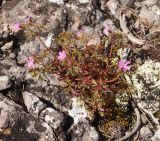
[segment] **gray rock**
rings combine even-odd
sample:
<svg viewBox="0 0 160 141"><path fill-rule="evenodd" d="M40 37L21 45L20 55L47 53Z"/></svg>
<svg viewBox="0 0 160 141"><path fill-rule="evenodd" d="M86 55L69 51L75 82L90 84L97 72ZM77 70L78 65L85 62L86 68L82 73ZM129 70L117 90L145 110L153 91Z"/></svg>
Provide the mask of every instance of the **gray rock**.
<svg viewBox="0 0 160 141"><path fill-rule="evenodd" d="M141 138L151 138L153 135L153 133L149 127L145 126L140 129L140 134Z"/></svg>
<svg viewBox="0 0 160 141"><path fill-rule="evenodd" d="M4 90L12 86L11 85L9 78L6 76L0 76L0 90Z"/></svg>
<svg viewBox="0 0 160 141"><path fill-rule="evenodd" d="M107 3L107 5L109 9L111 12L111 14L115 15L118 9L119 2L116 0L109 0Z"/></svg>
<svg viewBox="0 0 160 141"><path fill-rule="evenodd" d="M17 66L18 65L13 65L13 67L12 65L8 71L8 75L11 77L12 77L23 80L25 76L26 70L26 68Z"/></svg>
<svg viewBox="0 0 160 141"><path fill-rule="evenodd" d="M60 112L59 112L52 108L47 108L43 110L40 115L40 118L50 125L50 128L51 126L57 136L57 139L58 137L59 141L63 141L66 140L66 134L65 127L67 127L67 125L71 124L69 120L68 122L69 119L67 120L66 116Z"/></svg>
<svg viewBox="0 0 160 141"><path fill-rule="evenodd" d="M4 70L4 74L8 75L8 74L7 70L11 68L9 67L16 66L16 60L10 58L6 56L4 56L5 58L4 59L0 61L0 68L4 69L1 71L3 72Z"/></svg>
<svg viewBox="0 0 160 141"><path fill-rule="evenodd" d="M25 106L26 105L28 112L29 112L34 115L37 115L38 116L41 111L45 108L47 107L47 105L40 101L40 99L36 96L35 96L32 94L28 92L24 92L22 93L24 102Z"/></svg>
<svg viewBox="0 0 160 141"><path fill-rule="evenodd" d="M14 140L21 141L29 141L33 140L40 141L54 141L55 139L55 137L53 131L49 125L45 122L37 118L35 118L31 115L26 113L21 106L18 105L14 102L10 100L2 95L0 95L0 110L1 108L0 117L0 125L1 139L5 140L6 141L16 141ZM7 134L3 134L3 131L5 131L7 130L10 132Z"/></svg>
<svg viewBox="0 0 160 141"><path fill-rule="evenodd" d="M10 51L10 53L13 46L13 41L7 43L2 47L1 48L1 49L3 52L8 51Z"/></svg>
<svg viewBox="0 0 160 141"><path fill-rule="evenodd" d="M81 124L77 124L72 126L70 129L69 134L72 138L72 140L70 141L99 141L100 139L100 137L98 133L95 129L95 128L88 124L82 123Z"/></svg>
<svg viewBox="0 0 160 141"><path fill-rule="evenodd" d="M158 129L155 133L153 137L151 137L152 141L160 141L160 126L158 126Z"/></svg>
<svg viewBox="0 0 160 141"><path fill-rule="evenodd" d="M47 108L41 112L40 117L42 119L48 123L54 130L60 130L60 129L64 123L65 119L64 115L61 113L57 111L52 108Z"/></svg>
<svg viewBox="0 0 160 141"><path fill-rule="evenodd" d="M25 1L27 0L22 0L18 2L13 2L18 0L14 0L7 3L4 5L2 5L3 13L3 20L12 25L18 21L19 23L24 22L26 16L30 16L35 20L36 20L39 25L42 25L47 27L41 32L46 33L53 30L56 32L62 31L66 23L65 20L66 17L63 8L60 8L60 6L54 3L51 3L47 0L40 0L42 1L36 0L31 0ZM10 5L14 5L15 6L10 6ZM8 7L10 8L7 8ZM19 8L20 7L22 8ZM42 18L39 18L40 17Z"/></svg>
<svg viewBox="0 0 160 141"><path fill-rule="evenodd" d="M72 98L72 107L69 111L68 109L68 114L73 118L74 122L74 124L76 124L83 121L83 122L88 123L94 119L94 115L90 113L88 112L90 111L87 111L84 105L84 102L77 98Z"/></svg>
<svg viewBox="0 0 160 141"><path fill-rule="evenodd" d="M30 84L27 90L31 93L35 93L33 94L44 99L48 101L54 105L56 109L58 109L64 112L67 112L70 108L71 102L71 98L64 92L62 88L60 88L60 83L55 76L54 76L50 74L50 75L38 74L37 77L31 77L31 73L30 75L27 71L26 75L25 80L29 82ZM46 87L46 83L47 81L47 85Z"/></svg>
<svg viewBox="0 0 160 141"><path fill-rule="evenodd" d="M33 40L35 41L26 42L20 46L20 52L18 52L17 60L19 64L25 64L27 61L28 57L32 54L32 55L36 55L41 51L45 49L39 46L41 45L39 41L40 40Z"/></svg>
<svg viewBox="0 0 160 141"><path fill-rule="evenodd" d="M110 31L114 32L116 29L116 27L114 23L113 24L113 20L109 19L108 19L103 22L103 26L107 25L109 29L109 31Z"/></svg>

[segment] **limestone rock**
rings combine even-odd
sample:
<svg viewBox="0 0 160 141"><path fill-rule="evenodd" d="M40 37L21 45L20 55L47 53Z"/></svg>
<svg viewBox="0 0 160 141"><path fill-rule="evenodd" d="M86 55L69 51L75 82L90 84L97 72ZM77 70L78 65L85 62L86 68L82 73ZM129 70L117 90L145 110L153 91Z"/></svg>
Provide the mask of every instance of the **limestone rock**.
<svg viewBox="0 0 160 141"><path fill-rule="evenodd" d="M69 115L73 118L74 122L74 124L76 124L80 122L86 120L84 121L88 122L87 119L93 119L93 117L91 117L91 116L87 111L84 106L84 103L78 99L76 98L72 98L72 102L73 100L72 104L72 108L68 111Z"/></svg>
<svg viewBox="0 0 160 141"><path fill-rule="evenodd" d="M153 133L149 127L145 126L141 128L140 131L140 136L143 138L149 138L153 136Z"/></svg>
<svg viewBox="0 0 160 141"><path fill-rule="evenodd" d="M1 95L0 96L0 110L1 108L0 117L0 138L6 141L16 140L31 141L29 140L44 141L54 141L55 139L53 131L49 125L45 122L37 118L35 118L31 115L26 113L21 106L17 105L16 103ZM8 133L6 135L4 131L8 131Z"/></svg>
<svg viewBox="0 0 160 141"><path fill-rule="evenodd" d="M77 124L72 126L69 132L69 133L72 138L72 140L70 141L99 141L100 139L100 137L98 133L95 129L95 128L89 125L90 124L80 123L82 124Z"/></svg>
<svg viewBox="0 0 160 141"><path fill-rule="evenodd" d="M66 130L65 132L67 126L71 124L69 119L67 119L65 115L63 113L59 112L52 108L49 107L45 109L41 112L40 117L43 120L50 125L58 137L59 140L62 141L66 139L66 132L65 134Z"/></svg>
<svg viewBox="0 0 160 141"><path fill-rule="evenodd" d="M65 119L63 114L58 112L58 111L55 110L51 108L45 108L47 109L43 110L40 116L43 120L47 122L52 128L56 130L61 127L62 123L63 125L64 119Z"/></svg>
<svg viewBox="0 0 160 141"><path fill-rule="evenodd" d="M0 90L4 90L10 87L11 85L9 78L6 76L0 76Z"/></svg>
<svg viewBox="0 0 160 141"><path fill-rule="evenodd" d="M7 43L2 47L1 48L1 49L3 52L11 50L13 46L13 41Z"/></svg>
<svg viewBox="0 0 160 141"><path fill-rule="evenodd" d="M153 137L151 137L152 141L160 141L160 126L158 126L158 129L155 133Z"/></svg>
<svg viewBox="0 0 160 141"><path fill-rule="evenodd" d="M24 92L22 93L23 95L24 104L26 105L28 112L29 112L34 115L37 115L38 116L41 111L45 108L47 107L47 105L40 101L40 99L36 96L35 96L32 94L28 92Z"/></svg>

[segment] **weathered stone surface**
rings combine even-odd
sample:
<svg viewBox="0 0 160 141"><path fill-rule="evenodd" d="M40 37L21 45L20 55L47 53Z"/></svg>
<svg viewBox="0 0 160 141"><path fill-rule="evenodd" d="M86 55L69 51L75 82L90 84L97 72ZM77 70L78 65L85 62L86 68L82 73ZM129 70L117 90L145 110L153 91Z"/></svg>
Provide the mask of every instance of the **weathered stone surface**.
<svg viewBox="0 0 160 141"><path fill-rule="evenodd" d="M158 126L158 129L155 133L153 137L151 137L152 141L160 141L160 126Z"/></svg>
<svg viewBox="0 0 160 141"><path fill-rule="evenodd" d="M81 123L82 124L77 124L72 126L70 130L69 134L71 137L72 138L71 141L99 141L100 139L98 132L96 131L94 127L90 126L89 124Z"/></svg>
<svg viewBox="0 0 160 141"><path fill-rule="evenodd" d="M3 97L5 96L0 95L0 122L0 139L7 141L29 141L33 140L38 141L54 141L55 139L53 132L51 128L48 124L41 120L37 118L35 118L31 115L26 113L22 108L22 107L18 105L12 101L7 98ZM7 134L3 131L9 131Z"/></svg>
<svg viewBox="0 0 160 141"><path fill-rule="evenodd" d="M9 52L10 50L10 53L13 46L13 41L12 41L7 43L2 47L1 48L1 49L3 52L8 51Z"/></svg>
<svg viewBox="0 0 160 141"><path fill-rule="evenodd" d="M13 24L18 21L21 22L21 21L24 22L26 16L30 16L37 21L37 23L41 24L42 25L46 25L47 28L43 32L54 30L58 32L61 31L65 24L65 20L64 19L66 18L65 13L65 9L59 7L57 4L51 3L47 0L40 0L42 1L36 0L34 0L24 1L23 0L16 3L12 6L10 6L14 1L9 2L11 3L6 3L4 7L4 4L2 7L3 11L3 15L4 19L2 19L8 22L8 23ZM9 7L11 8L6 8ZM61 21L63 20L64 22ZM20 7L22 8L19 8ZM42 18L39 18L40 17Z"/></svg>
<svg viewBox="0 0 160 141"><path fill-rule="evenodd" d="M62 127L62 125L64 122L65 118L63 114L61 113L60 113L52 108L46 108L45 111L44 109L40 115L40 117L50 125L53 129L57 130Z"/></svg>
<svg viewBox="0 0 160 141"><path fill-rule="evenodd" d="M36 96L35 96L32 94L26 91L27 92L24 92L22 93L24 102L25 106L26 105L28 112L34 115L37 115L38 116L41 111L45 108L47 107L47 105L40 101L40 99Z"/></svg>
<svg viewBox="0 0 160 141"><path fill-rule="evenodd" d="M141 138L147 138L145 139L150 138L153 136L153 133L149 127L145 126L140 129L140 134Z"/></svg>
<svg viewBox="0 0 160 141"><path fill-rule="evenodd" d="M50 125L50 128L51 126L57 136L57 138L61 141L65 140L66 138L66 131L65 131L67 126L71 124L69 120L68 121L66 117L63 113L59 112L52 108L47 108L43 110L40 115L40 118Z"/></svg>
<svg viewBox="0 0 160 141"><path fill-rule="evenodd" d="M0 90L4 90L10 87L11 85L9 78L6 76L0 76Z"/></svg>
<svg viewBox="0 0 160 141"><path fill-rule="evenodd" d="M32 78L30 74L28 73L27 72L25 80L27 80L30 85L29 84L27 88L28 92L29 92L50 102L51 103L58 109L64 112L66 112L70 109L71 103L72 102L70 97L62 90L64 89L60 87L60 83L54 76L50 75L48 76L41 74L41 78L43 79L39 79L39 76Z"/></svg>
<svg viewBox="0 0 160 141"><path fill-rule="evenodd" d="M68 111L69 115L73 118L74 122L74 124L78 124L78 123L83 121L84 123L84 120L87 124L89 121L87 120L91 119L89 120L93 120L93 115L92 117L90 113L89 115L89 111L88 113L86 109L84 106L84 102L83 102L76 98L72 98L72 102L73 100L72 104L72 108Z"/></svg>

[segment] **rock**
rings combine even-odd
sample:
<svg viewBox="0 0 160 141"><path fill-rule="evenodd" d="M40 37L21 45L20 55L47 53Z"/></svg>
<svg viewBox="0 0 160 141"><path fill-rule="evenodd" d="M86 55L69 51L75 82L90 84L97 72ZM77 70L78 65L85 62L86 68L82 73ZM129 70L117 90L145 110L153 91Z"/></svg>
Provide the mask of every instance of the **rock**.
<svg viewBox="0 0 160 141"><path fill-rule="evenodd" d="M146 125L148 121L146 117L142 114L141 115L141 120L144 125Z"/></svg>
<svg viewBox="0 0 160 141"><path fill-rule="evenodd" d="M92 27L86 26L84 26L82 27L84 35L90 36L94 34L94 29Z"/></svg>
<svg viewBox="0 0 160 141"><path fill-rule="evenodd" d="M148 9L148 6L144 5L143 6L141 10L139 15L137 16L139 16L141 20L145 21L151 24L154 23L154 25L159 25L160 24L159 20L160 22L160 16L155 13L156 12L151 9Z"/></svg>
<svg viewBox="0 0 160 141"><path fill-rule="evenodd" d="M111 12L111 14L115 15L117 10L118 10L118 8L119 2L116 0L109 0L107 3L107 5L109 9Z"/></svg>
<svg viewBox="0 0 160 141"><path fill-rule="evenodd" d="M20 105L18 105L12 101L2 95L0 95L0 110L1 108L0 117L0 121L1 119L0 126L0 138L6 141L17 140L29 141L33 140L40 141L49 141L53 140L54 141L55 139L53 131L49 125L43 121L37 118L35 118L31 115L26 113ZM6 133L2 131L6 131L7 130L9 131L7 135Z"/></svg>
<svg viewBox="0 0 160 141"><path fill-rule="evenodd" d="M52 108L47 108L43 110L40 115L40 118L50 125L56 134L57 136L60 141L64 141L66 139L66 135L65 131L67 126L71 124L69 119L67 119L65 115L63 113L59 112Z"/></svg>
<svg viewBox="0 0 160 141"><path fill-rule="evenodd" d="M1 50L4 52L7 51L11 51L11 50L13 46L13 41L6 43L2 48L1 46Z"/></svg>
<svg viewBox="0 0 160 141"><path fill-rule="evenodd" d="M153 135L153 133L149 127L145 126L143 126L140 130L140 138L144 138L147 139L148 137L148 139L152 137Z"/></svg>
<svg viewBox="0 0 160 141"><path fill-rule="evenodd" d="M23 80L25 76L26 70L26 68L24 67L20 67L16 65L13 65L13 67L12 65L8 71L8 75L11 77L15 77L14 78Z"/></svg>
<svg viewBox="0 0 160 141"><path fill-rule="evenodd" d="M112 20L110 19L108 19L103 22L103 26L108 26L109 30L109 31L113 32L117 29L116 28Z"/></svg>
<svg viewBox="0 0 160 141"><path fill-rule="evenodd" d="M4 22L0 23L0 38L2 45L0 45L1 46L3 46L6 42L10 42L11 40L11 38L13 34L12 35L11 31L9 27L9 24L7 23L2 23ZM0 17L1 19L1 14ZM2 19L1 21L3 21Z"/></svg>
<svg viewBox="0 0 160 141"><path fill-rule="evenodd" d="M84 106L84 103L76 98L72 98L72 102L73 100L72 105L72 109L71 109L68 111L69 115L73 118L74 122L74 124L78 124L76 123L83 121L88 122L90 122L86 120L88 119L92 120L94 118L92 117L91 116L87 111Z"/></svg>
<svg viewBox="0 0 160 141"><path fill-rule="evenodd" d="M158 3L158 0L146 0L146 3L149 5L154 5Z"/></svg>
<svg viewBox="0 0 160 141"><path fill-rule="evenodd" d="M34 115L37 115L38 116L41 111L45 108L47 107L47 105L40 101L40 99L36 96L35 96L32 94L28 92L24 92L22 93L24 102L25 106L26 105L28 112Z"/></svg>
<svg viewBox="0 0 160 141"><path fill-rule="evenodd" d="M48 123L54 130L57 130L61 128L64 123L65 119L64 115L61 113L57 111L52 108L46 108L46 109L42 111L40 115L41 119L42 119Z"/></svg>
<svg viewBox="0 0 160 141"><path fill-rule="evenodd" d="M68 94L65 93L61 87L60 89L60 83L55 76L54 76L50 74L46 75L42 74L38 74L37 77L31 77L31 73L30 75L27 71L25 79L29 84L27 88L27 91L34 94L35 95L44 99L48 101L55 106L55 108L60 110L64 112L66 112L70 109L71 101L71 100ZM47 87L46 85L47 82ZM41 76L41 80L40 78Z"/></svg>
<svg viewBox="0 0 160 141"><path fill-rule="evenodd" d="M17 58L18 64L25 64L28 57L32 54L32 55L36 55L41 51L45 49L46 48L43 48L38 40L33 40L35 41L26 42L22 45L20 47L20 52L19 50Z"/></svg>
<svg viewBox="0 0 160 141"><path fill-rule="evenodd" d="M10 87L11 87L11 83L8 77L6 76L0 76L0 90L4 90Z"/></svg>
<svg viewBox="0 0 160 141"><path fill-rule="evenodd" d="M10 58L6 56L5 57L4 59L0 61L0 68L4 69L1 71L6 71L3 73L7 75L8 75L8 72L6 70L10 69L10 67L15 66L16 66L16 60Z"/></svg>
<svg viewBox="0 0 160 141"><path fill-rule="evenodd" d="M69 137L70 135L72 139L70 140L73 141L99 141L100 139L100 137L98 133L95 129L95 128L88 124L82 123L81 124L77 124L72 126L69 131Z"/></svg>
<svg viewBox="0 0 160 141"><path fill-rule="evenodd" d="M11 3L6 3L6 6L2 5L3 13L3 20L12 25L16 22L20 22L21 23L25 21L26 16L30 16L40 25L46 26L45 30L41 31L45 34L45 33L49 33L50 31L54 31L56 34L63 30L64 27L66 23L65 18L66 18L65 13L65 9L56 4L59 4L63 2L63 0L50 0L52 1L46 0L40 0L42 1L36 0L27 0L29 1L22 0L14 4L14 1L17 1L15 0L11 1L9 2ZM11 7L10 5L15 5ZM6 7L10 7L11 8L6 8ZM18 8L21 7L21 9ZM40 17L42 18L39 18Z"/></svg>
<svg viewBox="0 0 160 141"><path fill-rule="evenodd" d="M158 126L158 129L155 133L153 137L151 137L152 141L160 141L160 126Z"/></svg>

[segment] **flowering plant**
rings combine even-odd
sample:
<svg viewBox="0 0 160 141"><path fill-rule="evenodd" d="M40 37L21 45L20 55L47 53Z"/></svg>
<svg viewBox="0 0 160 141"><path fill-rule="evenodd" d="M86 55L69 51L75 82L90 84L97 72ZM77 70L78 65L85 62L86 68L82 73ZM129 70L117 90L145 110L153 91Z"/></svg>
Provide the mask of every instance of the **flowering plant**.
<svg viewBox="0 0 160 141"><path fill-rule="evenodd" d="M47 64L43 64L43 72L51 73L58 76L59 80L65 82L64 90L72 96L77 96L81 98L86 104L88 109L94 112L98 112L99 114L104 116L107 112L110 107L110 104L115 103L115 94L127 88L127 86L123 78L123 71L125 72L129 70L129 66L128 66L130 62L126 62L122 60L118 63L119 57L118 59L117 50L121 47L122 43L120 39L121 38L120 34L116 33L106 34L108 35L103 37L99 45L86 45L90 38L85 38L83 34L80 35L76 33L66 32L59 34L59 36L54 39L54 43L50 47L46 46L39 36L38 32L36 32L30 27L36 27L32 21L28 21L30 22L19 26L29 32L33 35L37 37L44 47L45 48L39 55L33 56L28 58L27 65L32 72L40 70L35 67L35 64L41 63L44 58L48 57L47 54L52 54L53 56ZM109 31L107 26L106 29L105 33ZM82 42L82 46L78 45Z"/></svg>

